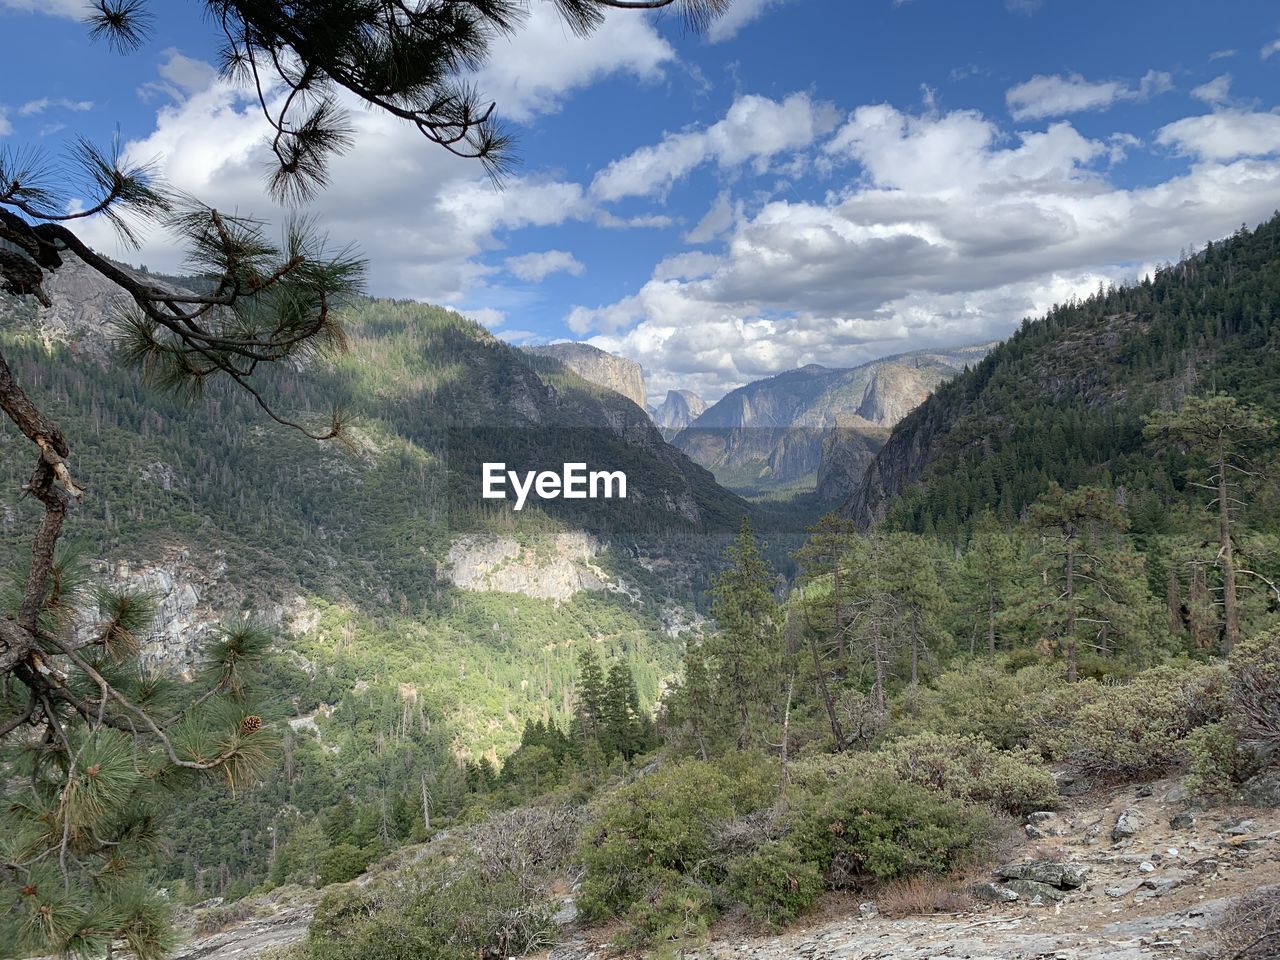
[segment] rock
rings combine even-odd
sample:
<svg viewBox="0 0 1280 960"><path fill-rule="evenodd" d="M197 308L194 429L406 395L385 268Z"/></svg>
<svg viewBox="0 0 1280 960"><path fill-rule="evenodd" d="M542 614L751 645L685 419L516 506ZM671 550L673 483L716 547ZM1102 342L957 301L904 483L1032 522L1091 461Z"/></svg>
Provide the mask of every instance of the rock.
<svg viewBox="0 0 1280 960"><path fill-rule="evenodd" d="M1145 861L1139 865L1139 871L1143 873L1153 873L1156 868L1152 862Z"/></svg>
<svg viewBox="0 0 1280 960"><path fill-rule="evenodd" d="M1153 794L1153 787L1149 784L1143 784L1138 787L1136 791L1136 796L1139 798L1150 798Z"/></svg>
<svg viewBox="0 0 1280 960"><path fill-rule="evenodd" d="M1087 869L1079 864L1059 862L1047 860L1039 860L1022 863L1007 864L997 869L994 874L1001 880L1024 880L1048 885L1062 889L1075 889L1083 884L1087 876Z"/></svg>
<svg viewBox="0 0 1280 960"><path fill-rule="evenodd" d="M1116 823L1110 833L1111 840L1118 842L1133 837L1145 826L1145 819L1138 811L1131 809L1126 809L1119 816Z"/></svg>
<svg viewBox="0 0 1280 960"><path fill-rule="evenodd" d="M1052 811L1038 811L1028 814L1027 819L1027 823L1039 824L1051 819L1057 815Z"/></svg>
<svg viewBox="0 0 1280 960"><path fill-rule="evenodd" d="M1280 807L1280 769L1274 769L1257 774L1242 785L1240 793L1241 799L1246 803L1254 806L1269 807Z"/></svg>
<svg viewBox="0 0 1280 960"><path fill-rule="evenodd" d="M641 364L633 360L612 354L586 343L572 342L564 342L543 346L525 347L526 352L550 357L558 361L587 381L614 391L631 400L642 409L646 408L646 391Z"/></svg>
<svg viewBox="0 0 1280 960"><path fill-rule="evenodd" d="M1129 895L1142 887L1145 882L1145 878L1131 878L1111 886L1106 887L1104 891L1107 896L1113 898L1121 898Z"/></svg>
<svg viewBox="0 0 1280 960"><path fill-rule="evenodd" d="M1224 825L1221 831L1229 836L1244 836L1257 832L1257 822L1252 819L1244 818L1234 821L1230 821Z"/></svg>
<svg viewBox="0 0 1280 960"><path fill-rule="evenodd" d="M1058 785L1059 794L1064 797L1078 797L1088 793L1094 786L1093 781L1084 777L1076 777L1068 775L1059 780Z"/></svg>
<svg viewBox="0 0 1280 960"><path fill-rule="evenodd" d="M568 926L574 923L578 915L578 911L574 899L566 899L552 919L553 923L558 926Z"/></svg>
<svg viewBox="0 0 1280 960"><path fill-rule="evenodd" d="M1194 878L1198 875L1194 871L1175 869L1169 869L1159 874L1149 877L1142 881L1142 886L1154 891L1155 895L1162 895Z"/></svg>
<svg viewBox="0 0 1280 960"><path fill-rule="evenodd" d="M865 902L859 905L859 914L862 919L872 919L879 916L879 911L875 904L871 902Z"/></svg>
<svg viewBox="0 0 1280 960"><path fill-rule="evenodd" d="M1038 897L1041 902L1060 902L1066 897L1066 892L1048 884L1036 881L1015 878L1005 882L1004 886L1021 897L1034 902Z"/></svg>
<svg viewBox="0 0 1280 960"><path fill-rule="evenodd" d="M1195 816L1189 812L1182 812L1169 819L1169 826L1174 829L1189 829L1195 826L1197 821Z"/></svg>
<svg viewBox="0 0 1280 960"><path fill-rule="evenodd" d="M977 883L971 888L971 892L976 899L986 902L995 903L1006 903L1015 902L1020 899L1019 894L1005 886L991 882Z"/></svg>
<svg viewBox="0 0 1280 960"><path fill-rule="evenodd" d="M1189 792L1185 785L1178 783L1163 795L1162 801L1167 804L1173 804L1186 802L1189 797Z"/></svg>

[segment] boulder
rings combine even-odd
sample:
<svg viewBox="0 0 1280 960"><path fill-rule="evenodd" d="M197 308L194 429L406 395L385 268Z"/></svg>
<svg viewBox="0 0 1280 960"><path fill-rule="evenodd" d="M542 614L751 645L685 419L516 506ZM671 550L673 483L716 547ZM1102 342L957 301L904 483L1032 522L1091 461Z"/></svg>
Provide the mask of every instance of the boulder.
<svg viewBox="0 0 1280 960"><path fill-rule="evenodd" d="M1083 884L1087 876L1087 869L1080 864L1041 860L1007 864L995 870L995 875L1002 880L1024 880L1048 885L1065 890L1075 889Z"/></svg>
<svg viewBox="0 0 1280 960"><path fill-rule="evenodd" d="M1169 819L1169 824L1171 828L1180 830L1193 828L1196 824L1196 817L1189 812L1181 812Z"/></svg>
<svg viewBox="0 0 1280 960"><path fill-rule="evenodd" d="M1260 773L1249 779L1242 785L1240 793L1241 799L1247 804L1263 807L1280 807L1280 767Z"/></svg>
<svg viewBox="0 0 1280 960"><path fill-rule="evenodd" d="M992 903L1006 903L1015 902L1020 899L1019 894L1006 886L990 882L975 884L971 889L973 896L979 900Z"/></svg>
<svg viewBox="0 0 1280 960"><path fill-rule="evenodd" d="M1066 897L1066 893L1058 888L1045 883L1032 880L1012 879L1005 882L1003 886L1027 900L1034 901L1038 898L1042 903L1062 901Z"/></svg>
<svg viewBox="0 0 1280 960"><path fill-rule="evenodd" d="M1118 842L1135 836L1145 825L1145 819L1138 811L1131 809L1126 809L1119 816L1110 834L1112 840Z"/></svg>

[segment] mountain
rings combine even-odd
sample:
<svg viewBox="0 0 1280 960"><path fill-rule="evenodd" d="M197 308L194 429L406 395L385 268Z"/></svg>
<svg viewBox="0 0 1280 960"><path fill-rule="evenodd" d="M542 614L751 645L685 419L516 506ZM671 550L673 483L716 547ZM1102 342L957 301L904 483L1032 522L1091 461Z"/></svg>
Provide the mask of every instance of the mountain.
<svg viewBox="0 0 1280 960"><path fill-rule="evenodd" d="M669 439L695 421L707 408L705 401L694 392L686 390L669 390L661 406L653 410L653 417L658 426Z"/></svg>
<svg viewBox="0 0 1280 960"><path fill-rule="evenodd" d="M1280 220L1279 216L1251 231L1244 230L1138 283L1058 306L1022 328L972 369L944 385L896 427L841 510L865 528L890 518L896 525L958 538L974 514L988 507L1007 520L1017 517L1053 480L1067 487L1100 481L1143 491L1164 471L1142 439L1142 416L1194 392L1221 390L1280 414L1280 342L1277 337L1280 308Z"/></svg>
<svg viewBox="0 0 1280 960"><path fill-rule="evenodd" d="M635 361L609 353L586 343L574 342L564 342L541 346L532 346L523 348L529 353L558 360L587 382L609 389L629 399L642 409L647 409L646 392L641 365Z"/></svg>
<svg viewBox="0 0 1280 960"><path fill-rule="evenodd" d="M709 408L671 441L697 462L712 470L722 484L737 489L755 491L813 487L821 475L825 492L837 499L850 483L846 477L863 467L885 438L888 429L946 379L983 356L989 346L973 346L950 351L922 351L885 358L850 369L835 369L812 364L737 388Z"/></svg>

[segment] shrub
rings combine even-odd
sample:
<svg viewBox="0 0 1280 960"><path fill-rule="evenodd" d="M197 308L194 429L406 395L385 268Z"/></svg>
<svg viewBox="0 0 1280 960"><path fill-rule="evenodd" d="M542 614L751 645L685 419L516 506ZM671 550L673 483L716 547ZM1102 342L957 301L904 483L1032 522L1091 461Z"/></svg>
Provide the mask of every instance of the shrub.
<svg viewBox="0 0 1280 960"><path fill-rule="evenodd" d="M1258 765L1252 753L1243 747L1233 727L1226 723L1213 723L1196 729L1189 734L1185 742L1190 762L1190 772L1187 785L1192 794L1201 799L1221 801L1230 798L1235 792L1235 788L1257 771Z"/></svg>
<svg viewBox="0 0 1280 960"><path fill-rule="evenodd" d="M1071 723L1069 733L1058 746L1062 755L1080 769L1090 774L1134 778L1156 775L1187 760L1187 736L1198 727L1221 719L1225 709L1223 669L1215 666L1182 667L1167 664L1141 673L1133 682L1121 685L1098 685L1097 697L1080 708Z"/></svg>
<svg viewBox="0 0 1280 960"><path fill-rule="evenodd" d="M1270 760L1280 749L1280 629L1274 629L1252 638L1236 646L1229 657L1229 705L1233 723L1242 742L1256 753L1260 760Z"/></svg>
<svg viewBox="0 0 1280 960"><path fill-rule="evenodd" d="M716 828L734 815L730 781L711 764L690 760L664 767L607 796L584 833L579 855L586 868L577 903L585 918L595 920L620 916L643 896L654 881L687 876L694 880L708 865Z"/></svg>
<svg viewBox="0 0 1280 960"><path fill-rule="evenodd" d="M615 940L616 945L624 949L640 949L660 944L702 937L716 914L711 894L706 888L689 877L677 874L653 876L651 886L651 896L642 898L631 905L625 915L627 923L623 931Z"/></svg>
<svg viewBox="0 0 1280 960"><path fill-rule="evenodd" d="M752 853L735 858L729 863L727 889L731 897L742 905L751 918L769 930L778 930L793 920L808 908L824 890L825 885L822 872L816 863L804 860L795 846L787 840L768 842Z"/></svg>
<svg viewBox="0 0 1280 960"><path fill-rule="evenodd" d="M896 776L953 798L988 804L1009 814L1021 814L1053 806L1059 799L1052 774L1043 767L1038 756L1025 749L1000 750L979 735L922 734L892 742L875 756Z"/></svg>
<svg viewBox="0 0 1280 960"><path fill-rule="evenodd" d="M319 882L321 886L347 882L362 874L378 852L370 848L360 848L348 843L339 843L321 857L319 869Z"/></svg>
<svg viewBox="0 0 1280 960"><path fill-rule="evenodd" d="M838 781L826 793L815 797L801 797L791 838L802 858L824 869L829 884L835 888L859 887L871 882L923 874L943 875L955 868L975 862L986 852L995 834L995 821L984 808L939 794L917 784L901 782L887 772L875 771L864 777L854 775Z"/></svg>
<svg viewBox="0 0 1280 960"><path fill-rule="evenodd" d="M931 687L919 689L908 709L901 709L890 731L891 735L904 736L922 732L939 732L981 736L998 747L1006 749L1031 743L1045 715L1045 706L1065 685L1058 669L1039 664L1024 667L1011 672L996 664L983 662L966 665L938 676Z"/></svg>

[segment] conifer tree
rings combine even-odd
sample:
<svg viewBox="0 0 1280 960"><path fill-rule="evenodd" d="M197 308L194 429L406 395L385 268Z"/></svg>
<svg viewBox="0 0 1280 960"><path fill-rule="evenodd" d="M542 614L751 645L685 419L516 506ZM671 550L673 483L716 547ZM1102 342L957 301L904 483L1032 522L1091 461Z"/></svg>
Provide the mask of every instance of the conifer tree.
<svg viewBox="0 0 1280 960"><path fill-rule="evenodd" d="M1207 468L1189 483L1214 495L1205 505L1216 516L1218 551L1214 563L1222 575L1221 601L1223 616L1222 653L1228 655L1241 637L1241 620L1237 579L1239 572L1236 527L1246 492L1261 475L1253 456L1275 433L1276 423L1255 406L1241 403L1229 395L1219 394L1213 396L1189 398L1180 410L1159 412L1148 417L1144 432L1150 442L1179 444Z"/></svg>
<svg viewBox="0 0 1280 960"><path fill-rule="evenodd" d="M1096 636L1105 636L1113 623L1106 608L1118 609L1096 536L1097 530L1123 531L1128 527L1127 519L1116 505L1112 492L1098 487L1081 487L1069 492L1054 484L1031 508L1031 523L1041 534L1046 574L1043 585L1048 595L1037 604L1037 612L1046 623L1055 640L1066 649L1067 679L1073 683L1078 677L1080 635L1083 627L1091 628Z"/></svg>
<svg viewBox="0 0 1280 960"><path fill-rule="evenodd" d="M960 573L960 583L965 626L971 637L981 633L989 656L995 656L1000 640L1004 616L1014 602L1018 579L1022 569L1018 540L1003 529L994 515L988 510L979 515L974 524L974 531L964 555Z"/></svg>
<svg viewBox="0 0 1280 960"><path fill-rule="evenodd" d="M706 642L706 652L714 665L717 685L722 694L718 699L727 706L732 716L739 748L744 748L757 737L768 709L775 704L781 659L781 626L777 603L773 593L774 575L762 557L749 521L744 517L738 536L725 552L729 565L715 580L712 589L712 615L717 623L717 630Z"/></svg>

